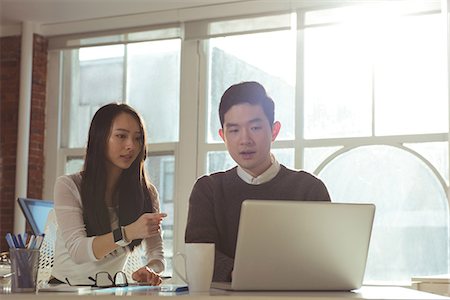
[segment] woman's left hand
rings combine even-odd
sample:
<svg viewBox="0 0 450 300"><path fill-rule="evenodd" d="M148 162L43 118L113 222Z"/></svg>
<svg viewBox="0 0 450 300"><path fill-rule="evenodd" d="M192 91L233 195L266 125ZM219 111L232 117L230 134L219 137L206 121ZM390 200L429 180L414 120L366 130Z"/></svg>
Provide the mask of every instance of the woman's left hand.
<svg viewBox="0 0 450 300"><path fill-rule="evenodd" d="M145 266L135 271L132 275L132 279L136 281L137 282L144 282L149 284L150 285L156 286L161 285L162 281L159 275L157 274L152 270L146 266Z"/></svg>

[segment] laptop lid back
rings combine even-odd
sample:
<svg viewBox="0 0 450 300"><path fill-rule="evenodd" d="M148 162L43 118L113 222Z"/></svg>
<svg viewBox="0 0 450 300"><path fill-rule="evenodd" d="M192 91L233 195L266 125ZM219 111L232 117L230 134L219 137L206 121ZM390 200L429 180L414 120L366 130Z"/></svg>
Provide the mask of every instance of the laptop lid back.
<svg viewBox="0 0 450 300"><path fill-rule="evenodd" d="M349 290L358 288L362 285L375 210L375 206L371 204L351 204L316 201L307 202L303 201L245 200L242 205L233 274L232 290Z"/></svg>
<svg viewBox="0 0 450 300"><path fill-rule="evenodd" d="M31 228L33 234L37 236L38 235L44 233L44 231L47 220L48 215L51 209L53 209L53 201L24 198L18 198L18 202L25 217Z"/></svg>

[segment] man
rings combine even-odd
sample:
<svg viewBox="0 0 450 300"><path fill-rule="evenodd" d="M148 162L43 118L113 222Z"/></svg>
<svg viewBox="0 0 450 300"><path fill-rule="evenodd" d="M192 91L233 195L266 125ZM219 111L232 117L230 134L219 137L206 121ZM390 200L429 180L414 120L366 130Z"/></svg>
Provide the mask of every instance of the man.
<svg viewBox="0 0 450 300"><path fill-rule="evenodd" d="M233 268L241 204L246 199L320 200L329 201L330 197L324 184L316 177L306 172L291 170L278 163L276 159L270 151L272 142L277 138L281 125L279 121L274 122L274 101L267 95L263 86L256 82L242 82L227 89L223 95L219 107L219 114L222 128L218 131L237 166L224 172L219 172L199 178L194 186L190 197L188 218L185 239L186 243L205 242L215 243L216 251L213 281L231 281L231 275Z"/></svg>

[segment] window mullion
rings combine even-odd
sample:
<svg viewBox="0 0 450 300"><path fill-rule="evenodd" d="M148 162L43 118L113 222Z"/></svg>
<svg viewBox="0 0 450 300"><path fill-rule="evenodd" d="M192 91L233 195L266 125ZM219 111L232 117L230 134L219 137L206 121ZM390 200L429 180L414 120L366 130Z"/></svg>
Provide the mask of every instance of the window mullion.
<svg viewBox="0 0 450 300"><path fill-rule="evenodd" d="M123 69L123 82L122 97L121 102L124 103L129 103L128 94L129 87L128 86L128 78L127 80L128 74L128 44L125 44L123 45L124 49Z"/></svg>
<svg viewBox="0 0 450 300"><path fill-rule="evenodd" d="M305 117L305 111L304 104L305 106L304 77L305 72L304 55L304 47L305 11L301 10L297 10L297 24L296 47L296 80L295 103L295 146L295 168L300 169L304 169L304 154L305 146L304 139Z"/></svg>

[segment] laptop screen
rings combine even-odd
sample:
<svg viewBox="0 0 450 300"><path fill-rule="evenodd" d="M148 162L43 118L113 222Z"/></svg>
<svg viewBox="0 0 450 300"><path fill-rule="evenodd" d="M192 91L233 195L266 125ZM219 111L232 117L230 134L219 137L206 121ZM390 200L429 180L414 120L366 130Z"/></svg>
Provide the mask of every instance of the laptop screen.
<svg viewBox="0 0 450 300"><path fill-rule="evenodd" d="M46 223L48 215L51 209L53 209L53 203L52 201L32 199L26 198L18 198L18 202L26 219L30 226L34 235L38 235L44 233Z"/></svg>

